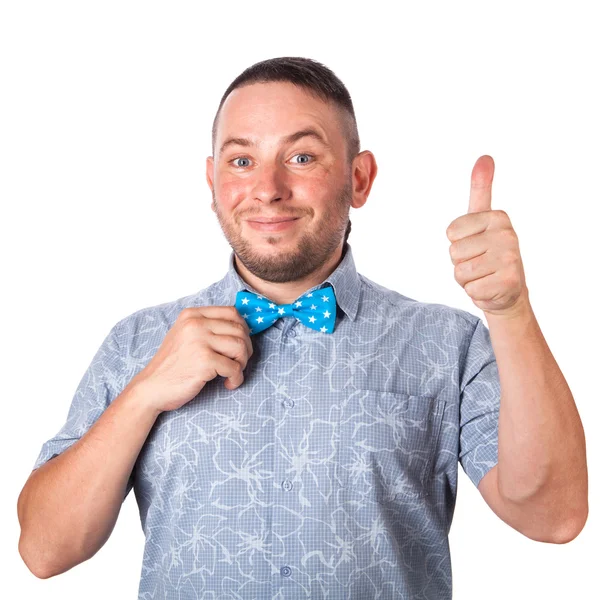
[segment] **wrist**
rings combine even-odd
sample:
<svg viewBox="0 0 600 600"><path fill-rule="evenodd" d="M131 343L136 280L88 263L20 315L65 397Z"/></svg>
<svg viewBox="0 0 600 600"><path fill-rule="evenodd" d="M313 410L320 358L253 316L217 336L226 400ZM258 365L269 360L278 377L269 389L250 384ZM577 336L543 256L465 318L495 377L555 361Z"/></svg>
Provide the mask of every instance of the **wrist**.
<svg viewBox="0 0 600 600"><path fill-rule="evenodd" d="M152 395L151 388L147 380L137 374L126 387L124 391L126 397L126 401L140 407L153 418L156 419L163 411L154 404L152 400Z"/></svg>
<svg viewBox="0 0 600 600"><path fill-rule="evenodd" d="M502 311L483 311L488 322L493 321L512 321L527 320L533 315L533 310L529 300L529 294L526 288L525 289L514 305L509 308Z"/></svg>

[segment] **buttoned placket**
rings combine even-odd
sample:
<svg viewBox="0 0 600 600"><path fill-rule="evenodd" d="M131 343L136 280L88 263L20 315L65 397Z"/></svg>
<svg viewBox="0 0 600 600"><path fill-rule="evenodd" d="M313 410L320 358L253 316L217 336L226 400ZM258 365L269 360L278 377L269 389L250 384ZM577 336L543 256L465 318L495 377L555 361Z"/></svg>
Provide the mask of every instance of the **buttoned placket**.
<svg viewBox="0 0 600 600"><path fill-rule="evenodd" d="M283 422L278 429L279 433L277 440L290 440L292 445L288 448L275 448L276 458L274 462L275 476L279 483L275 490L279 489L279 499L275 498L273 504L273 522L277 522L282 524L287 522L285 509L278 509L279 506L287 506L293 510L297 510L297 492L293 480L293 473L288 473L290 466L283 457L290 454L299 445L296 437L298 429L298 424L290 418L291 412L297 409L296 401L287 395L285 390L289 390L293 387L287 384L283 374L289 372L290 357L295 353L298 330L302 325L297 318L285 317L273 324L280 329L278 370L279 376L278 384L282 387L283 398L279 398L280 415ZM273 595L277 597L280 585L284 585L285 580L293 575L294 569L300 568L293 563L293 557L284 555L279 568L280 584L273 580Z"/></svg>

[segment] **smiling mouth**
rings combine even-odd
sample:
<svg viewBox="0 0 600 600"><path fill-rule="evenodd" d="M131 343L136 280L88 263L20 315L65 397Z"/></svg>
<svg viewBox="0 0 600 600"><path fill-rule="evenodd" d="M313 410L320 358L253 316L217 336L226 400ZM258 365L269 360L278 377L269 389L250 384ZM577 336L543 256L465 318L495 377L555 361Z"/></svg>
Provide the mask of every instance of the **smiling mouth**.
<svg viewBox="0 0 600 600"><path fill-rule="evenodd" d="M250 221L260 223L272 223L281 222L298 219L300 217L294 217L288 216L290 217L275 217L269 218L265 217L261 217L254 219L247 219Z"/></svg>
<svg viewBox="0 0 600 600"><path fill-rule="evenodd" d="M300 220L300 217L296 217L292 218L282 218L254 220L247 220L247 223L254 229L260 231L272 232L277 231L281 231L293 226L296 221Z"/></svg>

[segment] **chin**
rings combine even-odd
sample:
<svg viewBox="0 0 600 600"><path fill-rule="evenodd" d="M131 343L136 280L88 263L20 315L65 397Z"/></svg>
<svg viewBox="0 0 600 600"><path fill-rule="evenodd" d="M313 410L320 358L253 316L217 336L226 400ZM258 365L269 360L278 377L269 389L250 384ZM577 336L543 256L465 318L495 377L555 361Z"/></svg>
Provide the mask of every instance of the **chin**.
<svg viewBox="0 0 600 600"><path fill-rule="evenodd" d="M284 247L289 248L291 247L296 248L298 244L294 238L274 235L275 236L265 235L259 239L245 240L245 245L252 250L263 250L261 249L272 250L278 251Z"/></svg>

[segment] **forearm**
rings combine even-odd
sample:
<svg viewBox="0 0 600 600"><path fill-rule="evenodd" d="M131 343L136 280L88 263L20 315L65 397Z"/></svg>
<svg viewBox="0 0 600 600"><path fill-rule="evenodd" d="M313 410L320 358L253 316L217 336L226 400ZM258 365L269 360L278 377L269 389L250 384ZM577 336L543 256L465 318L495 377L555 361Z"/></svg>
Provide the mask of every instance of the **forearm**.
<svg viewBox="0 0 600 600"><path fill-rule="evenodd" d="M39 577L48 577L59 574L92 557L108 539L115 525L123 500L128 480L138 455L159 413L143 402L142 389L132 381L102 414L85 435L61 454L45 463L31 475L18 499L18 515L21 528L19 550L28 567Z"/></svg>
<svg viewBox="0 0 600 600"><path fill-rule="evenodd" d="M502 496L531 513L531 517L545 522L548 529L561 529L587 516L587 469L584 430L574 400L568 385L550 351L527 299L520 310L510 317L486 316L499 373L501 392L499 420L498 475L499 492Z"/></svg>

